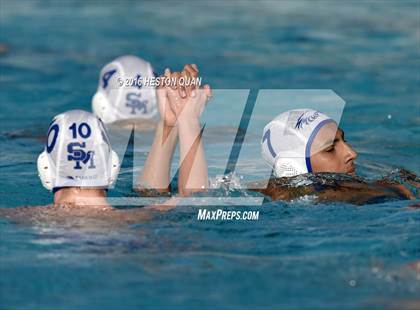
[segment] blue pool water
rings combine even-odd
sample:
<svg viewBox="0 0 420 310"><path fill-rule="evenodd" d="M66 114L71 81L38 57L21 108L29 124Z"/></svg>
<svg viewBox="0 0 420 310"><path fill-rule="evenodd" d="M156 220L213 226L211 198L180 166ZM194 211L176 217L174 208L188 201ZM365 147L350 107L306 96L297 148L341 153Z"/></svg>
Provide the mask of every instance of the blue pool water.
<svg viewBox="0 0 420 310"><path fill-rule="evenodd" d="M253 95L260 89L332 89L347 102L341 121L347 139L359 153L358 166L361 175L374 179L388 174L395 168L404 168L420 174L419 31L419 5L417 1L337 2L237 2L229 4L191 3L138 3L128 2L100 4L0 1L0 41L9 47L8 53L0 56L0 157L1 185L0 208L51 203L51 196L40 184L36 170L36 159L43 146L34 136L43 135L52 117L63 111L76 108L89 110L91 96L95 93L99 69L115 57L125 54L135 54L149 60L160 73L167 67L179 70L185 62L198 64L206 82L216 89L250 89ZM388 202L358 207L336 203L314 205L303 200L291 203L271 202L259 207L246 207L247 210L260 210L260 221L196 221L197 207L183 206L126 229L80 231L77 227L64 229L52 224L33 227L15 225L0 219L0 308L4 309L177 307L200 308L264 307L275 308L414 308L420 304L420 273L409 266L420 259L420 212L408 201ZM219 116L228 123L227 114L237 118L244 106L233 103L222 107L209 105L207 117L213 141L206 146L210 173L213 177L225 169L226 158L217 154L229 144L211 121ZM124 167L118 188L110 193L130 195L131 167ZM259 167L251 165L261 157L258 153L246 158L251 163L243 180L251 180L260 177ZM264 119L273 116L271 110L260 115ZM250 132L258 139L261 132ZM238 211L241 207L226 207Z"/></svg>

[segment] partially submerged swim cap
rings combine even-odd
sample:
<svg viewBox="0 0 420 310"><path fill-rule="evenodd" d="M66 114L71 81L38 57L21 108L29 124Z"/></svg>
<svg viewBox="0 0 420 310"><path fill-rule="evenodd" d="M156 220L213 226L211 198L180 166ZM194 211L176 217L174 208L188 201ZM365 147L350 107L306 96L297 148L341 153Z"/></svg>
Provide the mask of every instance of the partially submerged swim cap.
<svg viewBox="0 0 420 310"><path fill-rule="evenodd" d="M93 112L107 124L120 120L141 119L149 119L155 116L157 112L156 95L155 87L144 85L146 80L150 80L154 78L153 70L149 62L135 56L123 56L116 59L103 67L100 73L98 89L92 100L92 106Z"/></svg>
<svg viewBox="0 0 420 310"><path fill-rule="evenodd" d="M45 150L39 155L37 164L39 175L42 183L45 188L51 190L63 187L86 187L105 188L113 184L117 178L119 170L119 162L118 155L111 149L108 136L102 121L91 113L81 110L72 110L56 116L49 127L46 141Z"/></svg>
<svg viewBox="0 0 420 310"><path fill-rule="evenodd" d="M323 113L310 109L297 109L285 112L279 115L265 126L261 143L261 150L263 158L273 167L275 177L289 177L312 172L310 157L312 143L319 130L325 125L335 121Z"/></svg>

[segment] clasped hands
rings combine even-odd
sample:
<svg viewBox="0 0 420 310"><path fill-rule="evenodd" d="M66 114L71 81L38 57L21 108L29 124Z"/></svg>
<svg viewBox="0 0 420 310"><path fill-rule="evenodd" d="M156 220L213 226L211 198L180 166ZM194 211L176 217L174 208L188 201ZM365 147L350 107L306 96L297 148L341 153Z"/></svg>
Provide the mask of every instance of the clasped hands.
<svg viewBox="0 0 420 310"><path fill-rule="evenodd" d="M195 123L199 122L199 118L204 110L206 104L211 97L212 93L210 86L206 84L202 87L197 84L199 71L195 64L187 64L181 72L171 72L169 68L165 69L164 75L160 79L166 79L171 82L169 86L161 86L156 90L157 94L158 106L161 119L165 127L175 127L181 124Z"/></svg>

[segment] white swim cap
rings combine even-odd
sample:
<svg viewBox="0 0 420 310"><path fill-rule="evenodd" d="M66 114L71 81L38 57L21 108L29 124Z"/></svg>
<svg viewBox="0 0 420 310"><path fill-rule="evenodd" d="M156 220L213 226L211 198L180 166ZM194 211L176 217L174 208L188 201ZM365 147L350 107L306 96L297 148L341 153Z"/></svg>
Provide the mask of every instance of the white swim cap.
<svg viewBox="0 0 420 310"><path fill-rule="evenodd" d="M289 177L312 172L311 161L310 163L311 147L312 143L319 130L325 125L335 121L323 113L310 109L297 109L285 112L279 115L265 126L261 143L261 150L263 158L273 167L275 177Z"/></svg>
<svg viewBox="0 0 420 310"><path fill-rule="evenodd" d="M92 100L92 106L93 112L107 124L120 120L139 119L149 119L155 116L157 112L156 95L155 87L144 85L145 80L154 78L153 70L150 64L142 59L135 56L123 56L116 59L103 67L100 73L98 89Z"/></svg>
<svg viewBox="0 0 420 310"><path fill-rule="evenodd" d="M63 187L101 187L105 188L113 184L117 178L119 170L119 162L118 155L111 149L108 136L102 121L91 113L81 110L72 110L56 116L49 127L46 142L45 150L39 155L37 164L39 175L43 185L48 189L51 190Z"/></svg>

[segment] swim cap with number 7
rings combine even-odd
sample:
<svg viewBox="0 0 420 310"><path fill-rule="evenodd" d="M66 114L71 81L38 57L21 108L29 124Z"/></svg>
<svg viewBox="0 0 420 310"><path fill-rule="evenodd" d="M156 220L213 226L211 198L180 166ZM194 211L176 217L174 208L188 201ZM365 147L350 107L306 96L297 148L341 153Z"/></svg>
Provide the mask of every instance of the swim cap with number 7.
<svg viewBox="0 0 420 310"><path fill-rule="evenodd" d="M261 152L263 157L273 169L275 177L289 177L312 172L311 164L310 160L312 143L319 130L325 125L335 120L318 111L310 109L297 109L295 110L290 110L279 115L266 125L263 131L263 136L261 142Z"/></svg>

